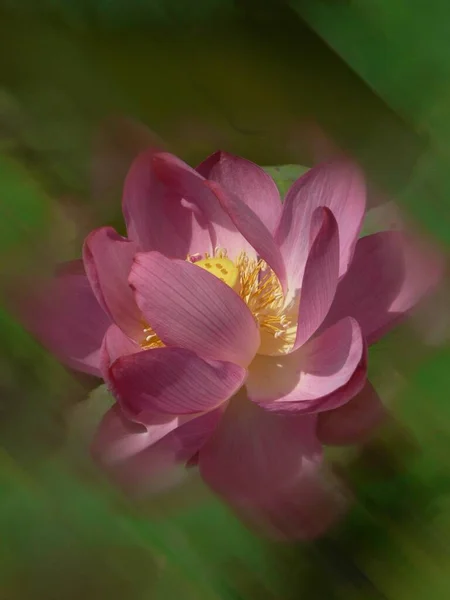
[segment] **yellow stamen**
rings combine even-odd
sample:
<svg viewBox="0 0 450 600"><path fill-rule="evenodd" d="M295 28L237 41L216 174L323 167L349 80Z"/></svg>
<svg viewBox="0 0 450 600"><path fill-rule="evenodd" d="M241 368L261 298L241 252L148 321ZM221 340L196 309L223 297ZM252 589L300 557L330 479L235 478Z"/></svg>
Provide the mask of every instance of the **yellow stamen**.
<svg viewBox="0 0 450 600"><path fill-rule="evenodd" d="M237 257L236 264L240 274L241 288L240 295L246 303L260 326L263 353L281 353L290 347L294 341L295 327L292 312L285 304L284 295L279 281L276 275L264 261L250 258L243 252Z"/></svg>
<svg viewBox="0 0 450 600"><path fill-rule="evenodd" d="M140 345L144 350L156 348L164 347L164 344L158 336L153 330L152 328L147 325L143 328L143 330L145 336Z"/></svg>
<svg viewBox="0 0 450 600"><path fill-rule="evenodd" d="M283 291L277 277L270 267L262 260L250 259L245 252L241 252L234 262L228 258L226 250L218 248L213 255L205 254L204 259L195 262L196 265L210 272L226 283L236 291L248 306L260 328L261 340L260 352L267 354L282 354L291 348L295 338L297 307L286 306Z"/></svg>

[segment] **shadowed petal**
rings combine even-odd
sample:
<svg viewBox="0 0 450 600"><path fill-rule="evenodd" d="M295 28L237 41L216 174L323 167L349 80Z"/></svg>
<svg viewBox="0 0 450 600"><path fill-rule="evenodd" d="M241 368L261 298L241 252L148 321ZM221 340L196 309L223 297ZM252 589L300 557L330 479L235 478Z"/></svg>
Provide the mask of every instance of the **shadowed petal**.
<svg viewBox="0 0 450 600"><path fill-rule="evenodd" d="M252 315L245 303L231 288L214 276L194 264L184 261L170 260L157 253L137 254L129 281L135 289L137 302L150 325L167 345L185 348L207 359L223 360L247 366L255 354L260 341L258 328Z"/></svg>
<svg viewBox="0 0 450 600"><path fill-rule="evenodd" d="M23 317L25 322L31 331L41 342L45 346L63 362L75 369L101 377L100 368L100 349L104 335L111 322L108 316L103 310L97 301L84 271L82 261L73 261L60 271L59 275L47 285L43 285L32 301L30 309L25 309Z"/></svg>
<svg viewBox="0 0 450 600"><path fill-rule="evenodd" d="M141 346L135 341L129 337L116 325L112 324L108 329L104 337L100 355L101 357L100 364L102 375L105 381L111 385L110 378L109 369L112 363L122 356L133 354L143 351L142 350Z"/></svg>
<svg viewBox="0 0 450 600"><path fill-rule="evenodd" d="M321 413L318 418L317 436L326 445L343 445L361 443L367 441L374 430L381 425L386 417L386 412L379 397L371 383L367 381L363 389L348 403L335 409Z"/></svg>
<svg viewBox="0 0 450 600"><path fill-rule="evenodd" d="M213 409L231 396L241 387L246 375L245 369L231 363L216 361L207 362L189 351L179 348L156 348L122 357L115 361L110 370L111 383L115 394L125 412L140 422L145 422L145 411L176 415L198 413Z"/></svg>
<svg viewBox="0 0 450 600"><path fill-rule="evenodd" d="M97 299L99 303L115 323L129 335L138 340L144 336L141 312L136 304L133 293L128 283L128 279L135 254L137 250L137 244L122 237L112 227L104 227L94 231L86 238L83 250L83 259L87 275Z"/></svg>
<svg viewBox="0 0 450 600"><path fill-rule="evenodd" d="M438 284L442 273L442 261L422 250L402 233L395 231L386 231L367 236L358 241L350 269L338 286L334 301L324 324L324 328L346 315L351 315L358 321L369 344L373 343L398 323L401 319L421 298Z"/></svg>
<svg viewBox="0 0 450 600"><path fill-rule="evenodd" d="M126 419L117 404L104 416L92 445L92 452L96 461L125 492L134 495L141 495L153 491L162 484L172 483L171 478L176 467L185 463L196 454L214 430L224 411L220 408L203 415L188 415L181 417L155 415L154 420L145 427Z"/></svg>
<svg viewBox="0 0 450 600"><path fill-rule="evenodd" d="M321 460L321 447L315 436L316 416L287 416L266 412L246 399L244 393L239 393L231 402L216 430L199 452L199 466L202 477L214 491L222 497L242 516L256 526L281 537L304 538L313 537L323 532L336 517L336 503L332 494L321 479L319 468Z"/></svg>

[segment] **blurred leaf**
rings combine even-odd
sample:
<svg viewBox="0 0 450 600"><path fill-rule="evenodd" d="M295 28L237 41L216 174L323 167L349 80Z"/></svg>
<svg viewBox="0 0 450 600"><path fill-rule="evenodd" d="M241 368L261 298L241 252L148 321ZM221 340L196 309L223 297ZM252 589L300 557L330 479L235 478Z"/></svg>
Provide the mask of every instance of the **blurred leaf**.
<svg viewBox="0 0 450 600"><path fill-rule="evenodd" d="M394 202L390 201L369 209L366 213L361 233L361 236L370 235L385 230L398 228L401 224L400 211Z"/></svg>
<svg viewBox="0 0 450 600"><path fill-rule="evenodd" d="M52 208L49 198L38 187L25 169L16 162L0 155L0 203L2 218L0 222L0 251L2 255L6 252L15 253L23 246L28 247L31 242L36 242L39 236L45 235L46 228Z"/></svg>
<svg viewBox="0 0 450 600"><path fill-rule="evenodd" d="M106 385L102 384L93 390L85 400L76 404L71 410L67 418L69 426L67 443L68 447L76 447L83 450L88 453L89 446L95 431L105 413L116 403L114 398L107 389Z"/></svg>

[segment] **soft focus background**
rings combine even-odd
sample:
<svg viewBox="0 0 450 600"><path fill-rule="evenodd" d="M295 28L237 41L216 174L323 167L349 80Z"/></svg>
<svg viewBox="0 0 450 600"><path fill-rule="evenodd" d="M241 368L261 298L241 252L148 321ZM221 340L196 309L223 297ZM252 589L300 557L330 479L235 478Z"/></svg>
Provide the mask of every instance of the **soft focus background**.
<svg viewBox="0 0 450 600"><path fill-rule="evenodd" d="M0 356L0 600L179 599L187 600L270 599L442 599L450 597L450 344L449 296L445 288L409 322L370 350L370 377L394 417L365 447L330 453L330 458L355 491L355 504L348 517L322 540L306 544L273 544L255 537L191 474L181 486L137 506L128 504L92 469L83 444L108 400L102 389L91 392L97 381L69 373L44 352L13 317L16 293L60 261L78 256L83 238L96 225L111 224L122 230L119 199L122 178L133 155L150 142L163 144L193 165L219 147L269 167L283 193L302 170L341 147L362 163L370 180L371 229L393 218L389 200L396 199L413 226L446 251L450 240L450 48L448 44L449 4L444 0L194 0L0 0Z"/></svg>

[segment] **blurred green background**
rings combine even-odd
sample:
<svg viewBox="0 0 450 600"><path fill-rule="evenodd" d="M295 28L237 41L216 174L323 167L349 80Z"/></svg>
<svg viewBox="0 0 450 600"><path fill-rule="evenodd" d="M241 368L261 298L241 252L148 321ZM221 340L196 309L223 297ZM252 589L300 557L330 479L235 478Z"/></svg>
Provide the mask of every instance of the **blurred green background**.
<svg viewBox="0 0 450 600"><path fill-rule="evenodd" d="M92 227L110 223L121 229L120 184L131 155L154 135L192 165L220 147L266 166L295 165L271 171L283 192L302 167L311 165L321 151L310 134L312 125L363 163L370 181L372 207L393 195L414 223L446 250L450 240L449 211L450 51L448 45L448 4L443 1L370 0L196 0L193 4L176 0L0 0L0 269L1 392L0 405L0 600L95 598L160 599L391 599L449 598L450 468L449 345L426 348L416 328L403 325L370 351L370 372L374 384L396 418L366 447L330 455L355 490L355 506L347 519L324 539L310 544L276 545L254 537L192 474L182 488L137 506L130 506L94 473L83 450L85 436L106 400L99 391L81 404L96 382L67 372L40 348L12 317L7 298L25 275L50 271L56 262L78 256L83 237Z"/></svg>

